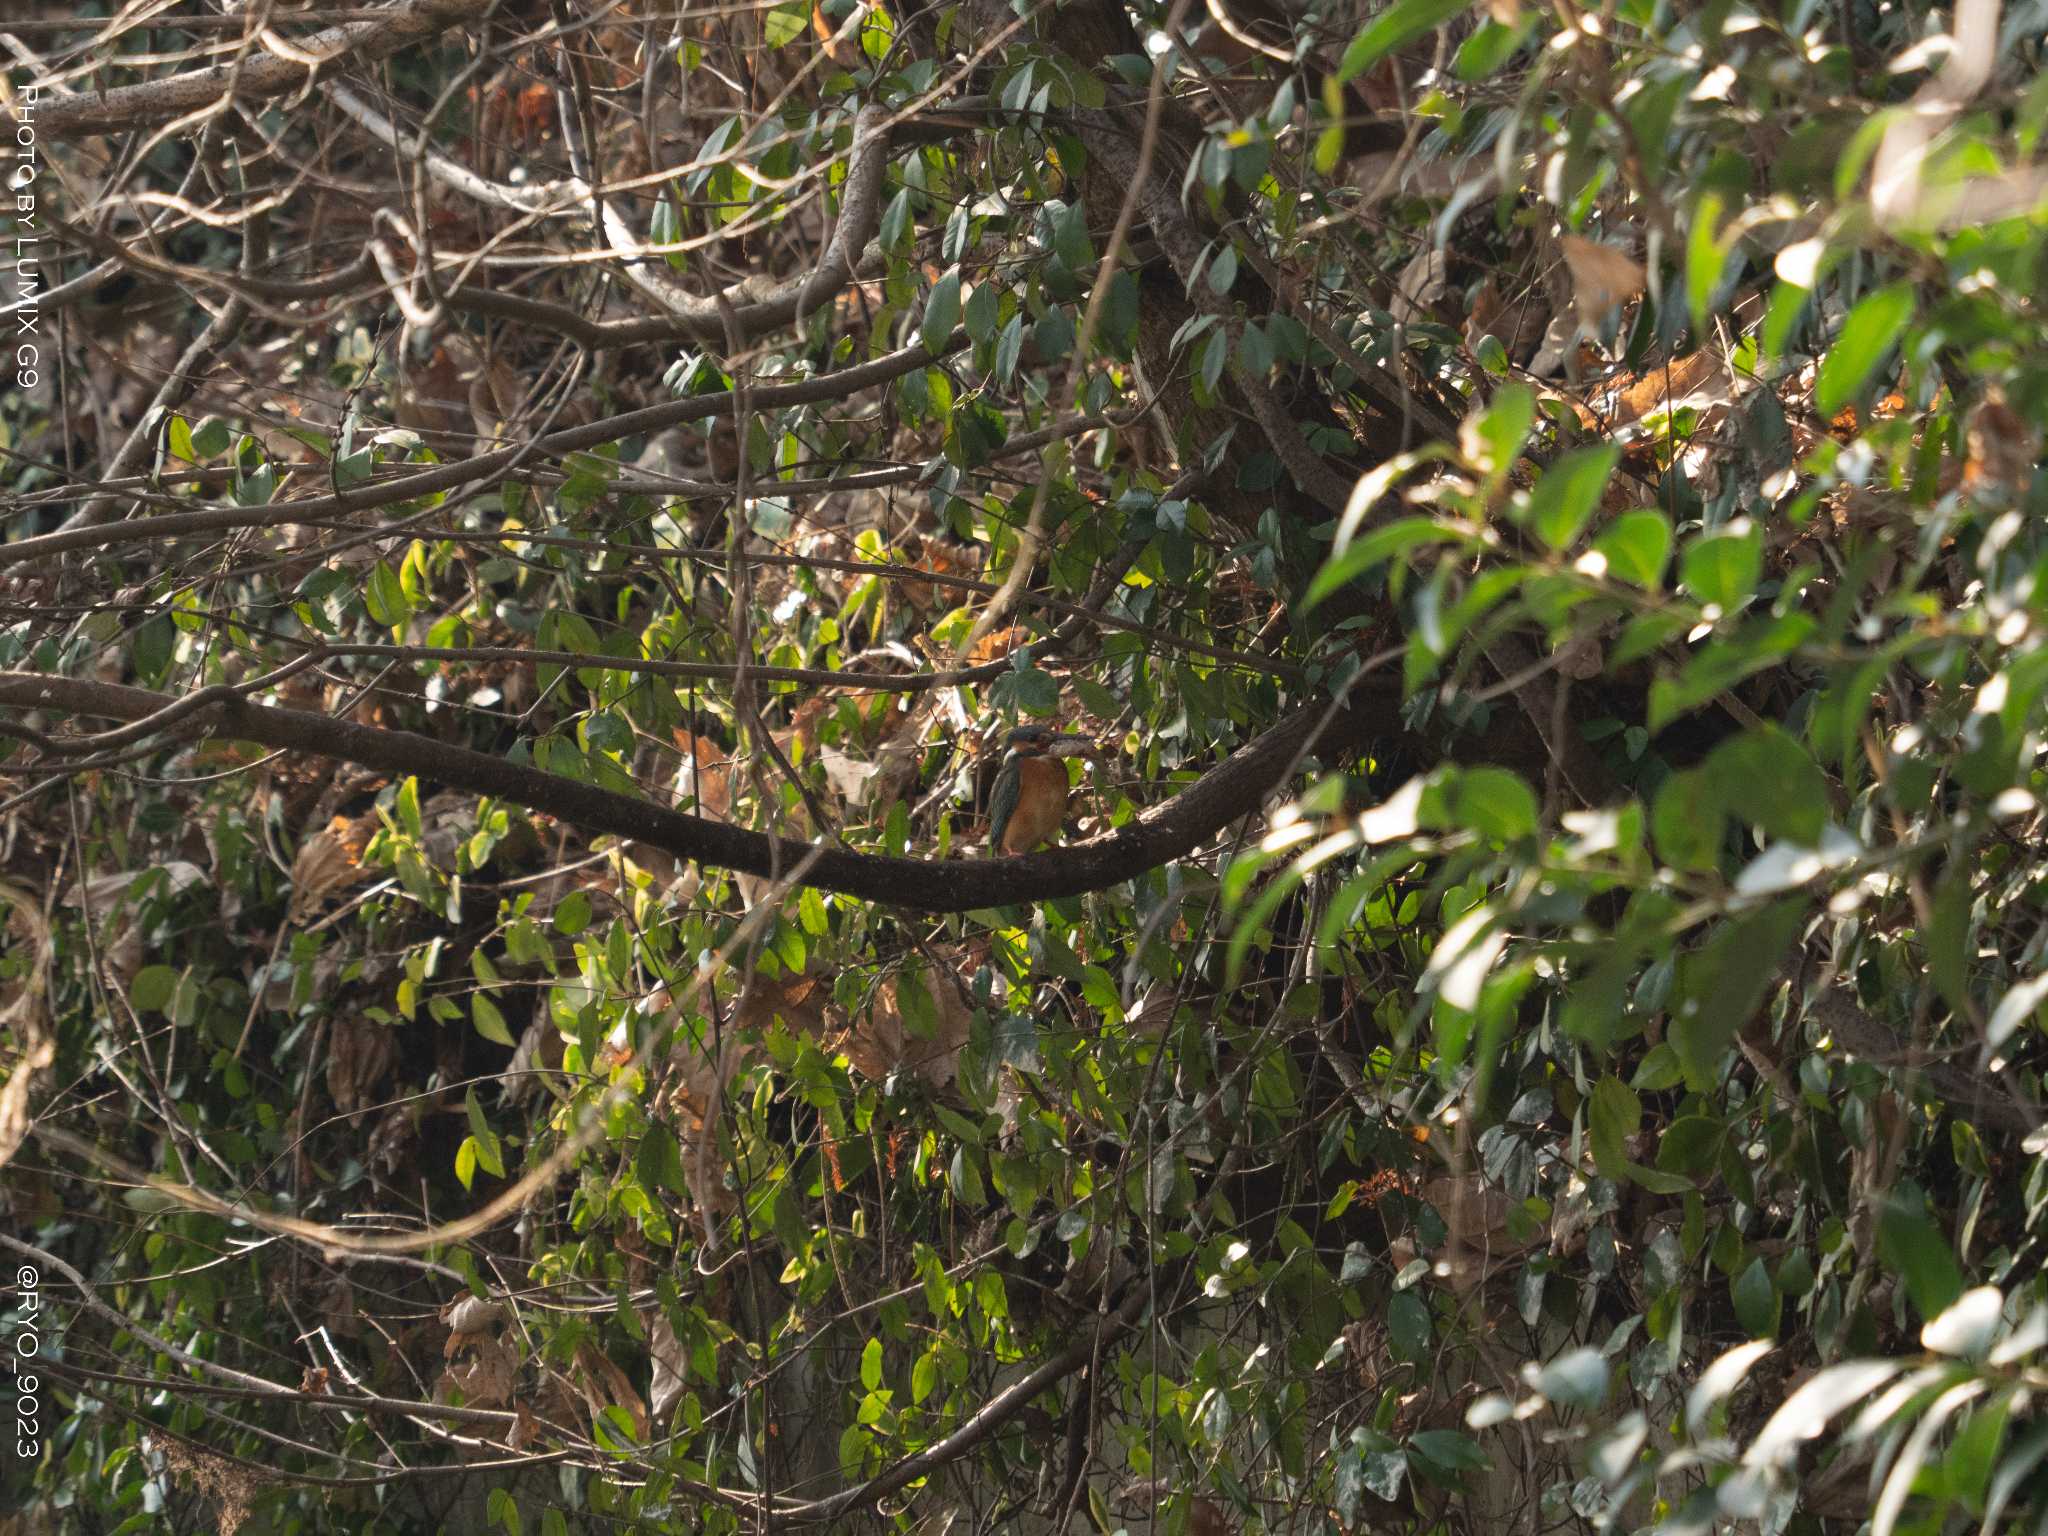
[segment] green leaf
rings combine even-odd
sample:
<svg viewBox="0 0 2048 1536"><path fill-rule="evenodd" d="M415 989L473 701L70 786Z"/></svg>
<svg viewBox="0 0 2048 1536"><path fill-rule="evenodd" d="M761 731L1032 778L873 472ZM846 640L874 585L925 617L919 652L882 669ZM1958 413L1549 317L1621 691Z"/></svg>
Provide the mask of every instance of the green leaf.
<svg viewBox="0 0 2048 1536"><path fill-rule="evenodd" d="M635 1159L635 1171L641 1185L649 1191L666 1191L686 1199L690 1195L685 1168L676 1135L665 1125L654 1121L642 1135Z"/></svg>
<svg viewBox="0 0 2048 1536"><path fill-rule="evenodd" d="M1468 0L1397 0L1396 4L1366 25L1346 48L1335 75L1337 82L1341 84L1356 78L1389 53L1469 9Z"/></svg>
<svg viewBox="0 0 2048 1536"><path fill-rule="evenodd" d="M1700 1093L1711 1089L1720 1060L1769 987L1779 982L1779 959L1808 916L1804 899L1786 899L1725 925L1698 950L1682 958L1677 1002L1667 1034L1685 1067L1687 1086Z"/></svg>
<svg viewBox="0 0 2048 1536"><path fill-rule="evenodd" d="M881 1340L877 1337L871 1337L864 1346L860 1363L860 1378L864 1389L871 1392L879 1390L883 1374L883 1350Z"/></svg>
<svg viewBox="0 0 2048 1536"><path fill-rule="evenodd" d="M1345 140L1344 129L1337 124L1321 129L1314 146L1312 159L1314 168L1318 174L1327 176L1336 166L1341 155Z"/></svg>
<svg viewBox="0 0 2048 1536"><path fill-rule="evenodd" d="M979 347L994 342L999 314L999 297L997 287L993 282L983 281L975 284L964 305L963 320L971 342ZM926 317L930 316L929 303Z"/></svg>
<svg viewBox="0 0 2048 1536"><path fill-rule="evenodd" d="M398 575L388 563L380 560L371 569L365 590L365 605L371 619L381 627L396 629L411 617L412 606Z"/></svg>
<svg viewBox="0 0 2048 1536"><path fill-rule="evenodd" d="M1235 246L1224 244L1211 261L1206 273L1208 288L1219 297L1228 294L1235 281L1239 266L1239 259Z"/></svg>
<svg viewBox="0 0 2048 1536"><path fill-rule="evenodd" d="M1231 350L1230 339L1225 329L1220 326L1213 330L1204 346L1199 372L1204 387L1212 397L1218 387Z"/></svg>
<svg viewBox="0 0 2048 1536"><path fill-rule="evenodd" d="M1540 538L1552 549L1561 551L1572 544L1593 514L1621 453L1619 444L1607 443L1568 452L1545 472L1531 493L1528 516Z"/></svg>
<svg viewBox="0 0 2048 1536"><path fill-rule="evenodd" d="M926 303L921 334L925 347L935 353L942 350L961 321L961 274L957 265L947 272L935 283Z"/></svg>
<svg viewBox="0 0 2048 1536"><path fill-rule="evenodd" d="M1794 1454L1802 1443L1818 1437L1833 1414L1872 1397L1908 1365L1904 1360L1856 1361L1824 1368L1808 1378L1777 1409L1751 1443L1747 1457L1754 1465L1768 1466L1778 1464Z"/></svg>
<svg viewBox="0 0 2048 1536"><path fill-rule="evenodd" d="M1439 1467L1452 1472L1468 1472L1484 1470L1491 1465L1489 1457L1469 1435L1454 1430L1426 1430L1414 1434L1409 1441L1409 1449Z"/></svg>
<svg viewBox="0 0 2048 1536"><path fill-rule="evenodd" d="M1830 820L1829 786L1825 774L1792 736L1769 724L1747 730L1716 747L1699 769L1708 797L1724 811L1762 829L1772 837L1790 840L1810 848L1817 845Z"/></svg>
<svg viewBox="0 0 2048 1536"><path fill-rule="evenodd" d="M1667 1128L1660 1140L1656 1159L1658 1168L1678 1175L1695 1176L1704 1174L1714 1166L1727 1130L1720 1120L1705 1115L1692 1115L1678 1118Z"/></svg>
<svg viewBox="0 0 2048 1536"><path fill-rule="evenodd" d="M1399 1450L1369 1450L1361 1457L1361 1480L1365 1488L1383 1501L1392 1502L1398 1497L1407 1468L1407 1455Z"/></svg>
<svg viewBox="0 0 2048 1536"><path fill-rule="evenodd" d="M1831 417L1857 397L1910 321L1915 309L1915 294L1911 283L1899 282L1867 295L1852 308L1837 338L1821 363L1815 386L1815 407L1822 416Z"/></svg>
<svg viewBox="0 0 2048 1536"><path fill-rule="evenodd" d="M1978 1360L1983 1358L1997 1340L2003 1326L2004 1294L1995 1286L1980 1286L1965 1292L1938 1316L1926 1323L1921 1332L1921 1344L1927 1349L1946 1356Z"/></svg>
<svg viewBox="0 0 2048 1536"><path fill-rule="evenodd" d="M1606 1397L1608 1382L1608 1366L1598 1350L1582 1347L1570 1351L1544 1366L1536 1373L1535 1388L1553 1404L1590 1411L1599 1407Z"/></svg>
<svg viewBox="0 0 2048 1536"><path fill-rule="evenodd" d="M138 1013L163 1010L169 1002L177 985L179 974L175 968L157 963L138 970L130 985L129 1001Z"/></svg>
<svg viewBox="0 0 2048 1536"><path fill-rule="evenodd" d="M1950 868L1936 888L1925 950L1929 974L1944 1000L1961 1015L1973 1004L1967 985L1967 962L1972 896L1971 871Z"/></svg>
<svg viewBox="0 0 2048 1536"><path fill-rule="evenodd" d="M1718 868L1726 832L1726 815L1718 798L1708 793L1704 774L1699 770L1682 770L1667 777L1659 787L1652 804L1651 829L1658 855L1668 864L1679 870L1707 872Z"/></svg>
<svg viewBox="0 0 2048 1536"><path fill-rule="evenodd" d="M1731 1285L1731 1297L1737 1320L1754 1339L1776 1337L1780 1315L1780 1299L1762 1258L1756 1258Z"/></svg>
<svg viewBox="0 0 2048 1536"><path fill-rule="evenodd" d="M472 1022L478 1034L495 1043L508 1047L517 1047L510 1034L502 1013L486 994L480 991L472 995L471 1010Z"/></svg>
<svg viewBox="0 0 2048 1536"><path fill-rule="evenodd" d="M231 431L225 422L216 416L209 415L202 418L193 430L190 444L198 462L203 462L219 455L227 449L232 439Z"/></svg>
<svg viewBox="0 0 2048 1536"><path fill-rule="evenodd" d="M1052 715L1058 708L1060 693L1058 678L1032 665L1011 672L1006 680L1010 683L1011 695L1018 708L1031 715L1043 717Z"/></svg>
<svg viewBox="0 0 2048 1536"><path fill-rule="evenodd" d="M1041 1064L1038 1022L1035 1015L1026 1011L1010 1011L1001 1014L993 1021L991 1032L991 1049L995 1060L1023 1072L1037 1072Z"/></svg>
<svg viewBox="0 0 2048 1536"><path fill-rule="evenodd" d="M800 0L787 0L784 4L778 5L763 18L762 27L763 40L769 48L783 48L805 33L809 20L809 7Z"/></svg>
<svg viewBox="0 0 2048 1536"><path fill-rule="evenodd" d="M1311 611L1336 591L1393 558L1426 543L1461 542L1465 536L1437 524L1433 518L1417 516L1402 519L1371 532L1344 547L1328 560L1312 581L1303 600L1303 612Z"/></svg>
<svg viewBox="0 0 2048 1536"><path fill-rule="evenodd" d="M1693 1191L1695 1186L1692 1180L1682 1176L1668 1173L1631 1161L1624 1166L1627 1180L1655 1194L1683 1194Z"/></svg>
<svg viewBox="0 0 2048 1536"><path fill-rule="evenodd" d="M1247 321L1238 342L1237 363L1245 374L1254 379L1264 379L1274 366L1275 354L1271 343L1263 329L1254 322Z"/></svg>
<svg viewBox="0 0 2048 1536"><path fill-rule="evenodd" d="M1702 192L1695 206L1687 246L1687 293L1696 334L1706 335L1714 297L1720 286L1727 259L1727 249L1720 241L1718 233L1723 200L1717 192Z"/></svg>
<svg viewBox="0 0 2048 1536"><path fill-rule="evenodd" d="M409 776L399 784L393 801L394 809L401 827L410 838L416 841L422 838L424 831L419 802L418 780L416 776Z"/></svg>
<svg viewBox="0 0 2048 1536"><path fill-rule="evenodd" d="M573 937L582 932L589 926L592 914L591 902L587 894L579 889L571 892L556 906L551 922L556 931L567 937Z"/></svg>
<svg viewBox="0 0 2048 1536"><path fill-rule="evenodd" d="M1486 410L1468 421L1461 435L1461 447L1473 468L1486 476L1490 488L1505 478L1526 442L1535 420L1535 395L1528 387L1514 383L1500 388Z"/></svg>
<svg viewBox="0 0 2048 1536"><path fill-rule="evenodd" d="M154 685L161 681L175 656L178 630L170 616L160 612L142 623L136 630L132 644L132 654L136 672L142 681Z"/></svg>
<svg viewBox="0 0 2048 1536"><path fill-rule="evenodd" d="M1686 589L1703 605L1714 605L1724 614L1734 612L1750 598L1760 577L1762 555L1760 530L1747 522L1702 536L1690 542L1681 561L1681 579Z"/></svg>
<svg viewBox="0 0 2048 1536"><path fill-rule="evenodd" d="M1594 541L1593 549L1606 561L1608 574L1647 590L1657 590L1661 585L1672 542L1670 524L1661 512L1646 508L1629 511L1618 518Z"/></svg>
<svg viewBox="0 0 2048 1536"><path fill-rule="evenodd" d="M363 448L335 460L332 466L336 489L345 490L370 479L375 467L374 449Z"/></svg>
<svg viewBox="0 0 2048 1536"><path fill-rule="evenodd" d="M1916 1186L1902 1185L1885 1204L1879 1218L1878 1247L1881 1260L1905 1282L1909 1295L1923 1319L1932 1320L1940 1316L1963 1292L1963 1277L1948 1238L1928 1213L1924 1196Z"/></svg>
<svg viewBox="0 0 2048 1536"><path fill-rule="evenodd" d="M1640 1102L1634 1092L1610 1073L1596 1084L1588 1104L1589 1140L1596 1165L1603 1176L1618 1183L1625 1179L1628 1161L1626 1142L1640 1129L1642 1114Z"/></svg>
<svg viewBox="0 0 2048 1536"><path fill-rule="evenodd" d="M1450 783L1446 809L1454 824L1469 828L1492 841L1511 842L1532 834L1537 830L1539 807L1535 793L1513 771L1485 766L1461 773Z"/></svg>
<svg viewBox="0 0 2048 1536"><path fill-rule="evenodd" d="M1427 1304L1413 1290L1398 1292L1388 1303L1387 1320L1391 1348L1397 1359L1419 1364L1432 1354L1433 1323Z"/></svg>
<svg viewBox="0 0 2048 1536"><path fill-rule="evenodd" d="M1458 78L1467 83L1477 82L1495 73L1519 48L1533 27L1533 18L1526 18L1519 24L1511 27L1494 20L1484 21L1460 48L1453 67Z"/></svg>
<svg viewBox="0 0 2048 1536"><path fill-rule="evenodd" d="M1667 1042L1658 1042L1643 1058L1630 1080L1630 1086L1640 1093L1660 1092L1682 1081L1683 1072L1675 1051Z"/></svg>
<svg viewBox="0 0 2048 1536"><path fill-rule="evenodd" d="M1789 282L1781 281L1773 286L1758 339L1760 353L1763 358L1775 361L1782 356L1786 343L1794 328L1807 311L1809 290Z"/></svg>

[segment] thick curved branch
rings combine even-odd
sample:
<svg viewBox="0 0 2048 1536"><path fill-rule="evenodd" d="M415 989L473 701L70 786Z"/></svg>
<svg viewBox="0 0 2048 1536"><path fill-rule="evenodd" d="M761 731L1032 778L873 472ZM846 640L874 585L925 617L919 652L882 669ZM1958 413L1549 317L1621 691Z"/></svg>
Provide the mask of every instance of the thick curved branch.
<svg viewBox="0 0 2048 1536"><path fill-rule="evenodd" d="M306 85L311 71L297 58L273 53L92 94L80 94L44 107L40 131L53 141L159 125L204 109L221 99L257 100L285 95ZM485 11L496 0L414 0L375 20L332 28L296 44L299 51L336 65L368 64L420 44Z"/></svg>
<svg viewBox="0 0 2048 1536"><path fill-rule="evenodd" d="M2039 1131L2043 1122L2040 1112L2017 1094L2009 1074L1981 1074L1948 1061L1933 1059L1914 1048L1837 987L1810 1004L1810 1015L1838 1046L1876 1065L1898 1070L1930 1097L1939 1100L1973 1124L2027 1137Z"/></svg>
<svg viewBox="0 0 2048 1536"><path fill-rule="evenodd" d="M836 226L815 270L777 284L750 277L719 295L700 298L671 281L662 265L643 256L644 243L611 201L597 197L595 212L609 248L625 260L626 279L664 310L664 316L699 341L721 343L727 339L724 309L728 306L740 334L752 339L826 305L867 265L868 247L880 228L883 173L887 164L891 115L887 107L867 106L856 117Z"/></svg>
<svg viewBox="0 0 2048 1536"><path fill-rule="evenodd" d="M542 812L592 833L610 833L685 859L770 878L804 864L803 884L922 911L960 911L1083 894L1112 886L1192 852L1233 821L1256 809L1308 749L1339 750L1363 737L1366 723L1354 712L1329 720L1323 705L1302 707L1172 798L1110 834L1049 852L1016 857L932 860L860 854L768 835L691 815L409 732L370 728L308 712L255 704L225 690L188 718L209 724L218 735L342 760L391 774L412 776ZM173 702L150 690L28 673L0 672L0 705L135 721L157 713Z"/></svg>

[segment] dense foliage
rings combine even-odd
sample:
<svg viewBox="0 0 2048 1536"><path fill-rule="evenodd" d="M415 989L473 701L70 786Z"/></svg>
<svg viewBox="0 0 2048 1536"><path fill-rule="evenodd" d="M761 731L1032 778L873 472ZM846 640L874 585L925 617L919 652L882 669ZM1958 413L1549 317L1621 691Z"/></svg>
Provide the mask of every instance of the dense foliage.
<svg viewBox="0 0 2048 1536"><path fill-rule="evenodd" d="M2048 1283L2043 695L2048 689L2048 337L2043 14L2036 4L1254 0L692 8L401 0L351 13L189 6L37 22L12 35L12 109L37 135L39 375L0 400L0 896L0 1142L20 1420L8 1532L1288 1531L2000 1531L2043 1519ZM1009 729L1025 721L1082 737L1060 845L1000 859L984 843Z"/></svg>

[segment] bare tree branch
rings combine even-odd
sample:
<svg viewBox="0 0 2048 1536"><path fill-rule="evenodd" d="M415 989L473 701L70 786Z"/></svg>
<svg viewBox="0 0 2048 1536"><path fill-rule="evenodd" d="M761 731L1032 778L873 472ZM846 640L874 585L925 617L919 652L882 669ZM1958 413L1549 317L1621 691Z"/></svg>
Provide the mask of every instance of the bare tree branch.
<svg viewBox="0 0 2048 1536"><path fill-rule="evenodd" d="M44 107L39 122L41 132L53 141L161 125L225 99L258 100L277 97L307 86L311 72L296 58L273 53L92 94L80 94ZM296 45L304 53L341 67L371 63L421 44L454 26L487 13L496 0L410 0L377 20L344 25L317 34Z"/></svg>
<svg viewBox="0 0 2048 1536"><path fill-rule="evenodd" d="M1357 714L1341 714L1325 729L1326 708L1316 704L1298 709L1175 796L1113 833L1046 853L1000 858L930 860L862 854L782 839L677 811L413 733L372 728L303 711L254 704L223 687L186 711L188 721L208 720L218 735L333 758L525 806L593 832L625 837L681 858L770 878L809 860L802 884L922 911L961 911L1076 895L1114 885L1192 852L1234 820L1255 810L1307 750L1341 751L1364 734ZM0 674L0 706L135 720L155 713L175 702L145 689L18 672Z"/></svg>

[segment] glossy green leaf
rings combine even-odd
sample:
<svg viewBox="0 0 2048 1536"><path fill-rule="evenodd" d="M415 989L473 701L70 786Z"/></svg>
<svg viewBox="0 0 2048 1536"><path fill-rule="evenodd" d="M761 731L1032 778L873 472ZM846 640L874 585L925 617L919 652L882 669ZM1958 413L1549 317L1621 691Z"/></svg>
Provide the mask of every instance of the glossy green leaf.
<svg viewBox="0 0 2048 1536"><path fill-rule="evenodd" d="M1606 574L1650 591L1661 587L1672 541L1670 526L1663 514L1653 509L1642 508L1623 513L1594 540L1593 549L1605 562Z"/></svg>
<svg viewBox="0 0 2048 1536"><path fill-rule="evenodd" d="M1347 47L1334 76L1340 83L1352 80L1390 53L1412 40L1461 14L1468 8L1463 0L1396 0L1395 4L1366 24Z"/></svg>
<svg viewBox="0 0 2048 1536"><path fill-rule="evenodd" d="M1831 417L1859 395L1912 319L1916 299L1912 285L1901 281L1867 295L1854 306L1821 363L1815 385L1814 406L1823 416Z"/></svg>
<svg viewBox="0 0 2048 1536"><path fill-rule="evenodd" d="M1593 515L1620 456L1619 445L1606 443L1570 452L1547 470L1531 493L1528 516L1539 537L1554 550L1562 551L1572 545Z"/></svg>

